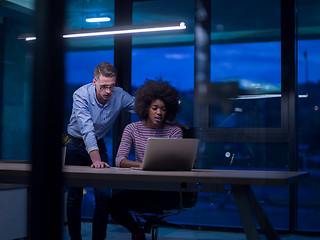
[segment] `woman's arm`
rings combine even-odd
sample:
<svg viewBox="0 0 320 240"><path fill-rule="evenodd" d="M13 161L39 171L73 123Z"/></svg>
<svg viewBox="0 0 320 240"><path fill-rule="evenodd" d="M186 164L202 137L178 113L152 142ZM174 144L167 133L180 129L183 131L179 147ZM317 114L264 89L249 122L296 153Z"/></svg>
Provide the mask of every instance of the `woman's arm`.
<svg viewBox="0 0 320 240"><path fill-rule="evenodd" d="M121 168L139 167L139 168L142 167L142 162L134 161L127 159L125 159L125 158L121 160L120 165Z"/></svg>
<svg viewBox="0 0 320 240"><path fill-rule="evenodd" d="M134 137L134 128L132 124L128 124L124 129L120 145L119 146L116 158L116 166L119 167L125 168L136 167L141 167L141 163L139 162L133 161L128 159L129 154L130 152Z"/></svg>

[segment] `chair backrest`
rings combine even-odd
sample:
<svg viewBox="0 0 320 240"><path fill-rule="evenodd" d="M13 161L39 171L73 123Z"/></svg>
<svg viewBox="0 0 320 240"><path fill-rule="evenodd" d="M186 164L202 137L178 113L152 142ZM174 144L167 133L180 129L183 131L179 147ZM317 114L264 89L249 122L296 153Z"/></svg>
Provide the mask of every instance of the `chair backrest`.
<svg viewBox="0 0 320 240"><path fill-rule="evenodd" d="M199 127L189 127L189 129L184 128L180 128L182 129L183 137L184 138L200 138L201 134L201 128Z"/></svg>

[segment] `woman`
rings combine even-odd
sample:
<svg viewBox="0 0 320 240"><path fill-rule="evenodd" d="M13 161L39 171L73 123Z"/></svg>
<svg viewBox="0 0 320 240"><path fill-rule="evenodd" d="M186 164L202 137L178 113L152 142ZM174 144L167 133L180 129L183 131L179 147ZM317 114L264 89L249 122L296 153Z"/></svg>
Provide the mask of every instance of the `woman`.
<svg viewBox="0 0 320 240"><path fill-rule="evenodd" d="M182 138L182 132L181 128L175 125L173 126L167 123L173 120L180 109L179 104L179 96L177 90L167 82L161 80L157 81L149 80L136 91L135 104L135 111L141 121L127 125L123 133L122 139L119 147L116 159L116 166L125 168L134 167L141 167L148 138L152 137L169 138ZM110 208L112 218L125 227L132 233L132 239L137 240L142 240L146 239L145 235L143 231L135 220L130 211L153 212L178 207L179 203L179 193L173 192L125 190L112 197ZM132 144L134 146L136 161L128 159Z"/></svg>

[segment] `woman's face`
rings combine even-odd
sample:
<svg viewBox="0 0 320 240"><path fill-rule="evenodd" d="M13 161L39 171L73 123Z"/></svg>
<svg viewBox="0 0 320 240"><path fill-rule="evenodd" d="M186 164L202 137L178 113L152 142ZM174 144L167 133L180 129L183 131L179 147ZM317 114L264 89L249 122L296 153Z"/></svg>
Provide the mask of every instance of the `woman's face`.
<svg viewBox="0 0 320 240"><path fill-rule="evenodd" d="M165 103L161 100L159 99L157 99L152 101L149 107L147 125L151 128L158 128L162 127L162 125L166 116L166 107Z"/></svg>

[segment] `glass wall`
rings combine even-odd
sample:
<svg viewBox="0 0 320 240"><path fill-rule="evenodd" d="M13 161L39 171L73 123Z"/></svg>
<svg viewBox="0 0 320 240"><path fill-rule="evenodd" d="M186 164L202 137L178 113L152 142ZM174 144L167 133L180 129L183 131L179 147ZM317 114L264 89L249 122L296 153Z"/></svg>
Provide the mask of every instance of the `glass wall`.
<svg viewBox="0 0 320 240"><path fill-rule="evenodd" d="M320 52L319 43L320 45L320 40L315 39L313 40L299 40L298 45L298 89L300 97L298 101L299 115L298 127L299 150L299 168L303 171L311 172L311 178L307 181L301 184L299 191L300 192L298 227L302 230L307 230L312 231L320 228L318 221L315 221L316 217L320 214L320 189L317 187L320 179L320 148L317 143L320 136L319 126L320 124L319 106L320 102L320 72L317 66L319 65L318 58Z"/></svg>
<svg viewBox="0 0 320 240"><path fill-rule="evenodd" d="M298 24L298 49L297 53L298 65L298 90L299 94L298 107L298 115L299 169L303 171L307 171L311 173L311 177L306 181L300 184L299 193L298 230L309 231L319 231L320 227L320 223L316 220L320 213L320 190L319 186L320 176L320 147L317 143L320 138L320 114L319 110L320 100L320 70L319 66L320 42L320 30L319 32L320 20L317 18L309 18L320 10L319 2L315 1L297 0Z"/></svg>
<svg viewBox="0 0 320 240"><path fill-rule="evenodd" d="M18 38L20 35L31 31L32 27L33 13L33 4L29 3L18 7L12 3L0 3L0 65L1 95L0 114L1 118L0 139L1 159L6 160L30 160L30 141L25 140L31 138L31 115L32 109L31 105L32 87L32 67L33 59L32 48L33 44ZM16 150L19 145L19 151Z"/></svg>
<svg viewBox="0 0 320 240"><path fill-rule="evenodd" d="M267 141L238 141L239 129L249 129L248 136L254 128L265 132L282 129L283 106L282 102L280 20L280 1L230 1L227 5L224 1L212 0L211 34L210 83L227 83L236 82L239 88L239 95L225 102L210 102L208 125L213 130L227 129L235 132L232 141L203 141L200 147L200 168L229 169L289 170L289 147L287 142ZM171 82L180 92L182 99L182 108L177 118L181 122L191 126L196 126L194 119L194 41L192 32L194 11L194 1L176 1L163 9L163 1L138 1L133 3L133 24L157 23L167 21L185 21L189 29L183 33L133 35L132 66L132 94L147 79L163 79ZM318 231L320 227L315 217L319 214L319 190L317 186L319 162L319 148L317 148L318 104L317 99L319 87L317 60L319 42L317 38L317 22L303 19L313 14L318 5L309 1L299 0L298 15L299 34L298 53L299 109L299 166L301 170L312 172L311 179L299 184L298 230ZM112 38L107 38L103 44L101 39L79 40L70 41L67 46L66 61L66 110L65 122L67 125L71 104L71 93L81 85L92 81L92 72L95 66L102 61L113 61ZM215 226L242 226L232 194L223 194L201 193L196 208L175 217L171 217L169 221L194 225ZM273 224L278 229L289 229L289 187L253 187L258 200ZM89 197L84 201L88 203L83 215L90 218L94 200L90 189L85 191ZM138 121L134 114L131 121ZM88 28L87 23L78 24L78 28L83 24ZM70 23L70 29L76 28ZM108 145L110 152L112 147ZM229 188L225 186L227 193ZM81 46L81 51L77 50Z"/></svg>
<svg viewBox="0 0 320 240"><path fill-rule="evenodd" d="M208 107L208 127L209 131L222 130L234 131L233 139L205 141L201 143L200 150L201 155L200 168L225 169L266 169L289 170L289 148L287 142L238 141L239 134L238 130L249 129L248 138L251 131L258 129L266 132L281 129L283 118L281 67L280 0L270 1L231 1L211 0L211 28L210 83L227 83L236 82L239 88L239 95L225 102L209 102ZM182 33L150 34L135 35L132 40L132 94L147 79L163 79L171 82L180 92L182 99L182 109L177 118L181 122L191 126L196 126L194 119L194 40L193 32L194 16L194 0L133 1L133 24L148 24L178 21L184 21L188 29ZM32 80L33 43L19 39L20 34L33 32L32 25L34 10L33 1L27 1L23 4L14 4L10 1L0 1L0 60L1 117L0 140L1 160L30 160ZM319 231L320 227L317 217L320 212L319 170L320 166L319 130L319 66L318 57L320 50L318 13L320 6L317 0L297 0L298 26L298 88L299 92L298 109L299 120L298 125L299 154L298 161L299 170L311 172L311 178L299 184L298 199L298 229L305 231ZM92 82L94 68L102 61L113 62L113 37L66 40L65 107L64 123L65 129L70 117L73 92L81 85ZM242 226L231 193L226 185L226 194L215 194L201 193L196 208L169 220L196 225L225 226ZM81 29L108 27L114 25L114 1L82 1L68 0L66 10L66 31ZM289 229L289 188L255 187L254 192L276 228L281 229ZM91 217L93 205L92 189L87 189L84 201L83 217ZM106 23L87 23L85 18L102 16L100 9L104 9L111 21ZM112 132L105 138L110 159L112 156Z"/></svg>
<svg viewBox="0 0 320 240"><path fill-rule="evenodd" d="M281 54L280 31L280 1L231 1L227 4L222 4L222 1L217 0L213 0L211 6L212 10L211 25L211 40L213 44L211 47L211 74L210 81L214 83L223 82L236 82L239 88L238 97L228 100L228 106L220 104L222 102L214 102L208 104L210 108L209 113L210 118L208 127L215 128L233 127L238 128L281 128Z"/></svg>
<svg viewBox="0 0 320 240"><path fill-rule="evenodd" d="M204 134L208 136L201 146L200 161L200 168L223 169L231 169L288 170L289 166L288 149L288 143L272 141L266 142L266 133L270 131L278 131L282 128L281 67L281 43L280 39L281 21L281 14L280 1L230 1L226 4L218 0L212 0L211 5L211 24L210 83L216 86L231 83L236 83L238 88L237 96L218 99L211 99L206 102L208 110L207 127ZM196 208L199 212L195 218L197 223L221 226L242 226L232 195L218 194L201 194ZM288 188L264 187L255 186L254 191L258 200L275 227L288 230L289 224L289 205ZM214 207L214 216L204 214ZM252 137L258 130L260 134L253 141ZM222 137L228 134L228 141L224 141ZM222 216L229 216L227 221ZM209 137L219 133L215 138Z"/></svg>
<svg viewBox="0 0 320 240"><path fill-rule="evenodd" d="M150 34L141 34L133 36L132 42L135 47L144 47L152 45L154 46L157 45L177 45L179 46L184 45L188 45L192 44L194 40L193 31L194 5L194 0L154 0L150 1L133 1L133 17L132 22L134 25L139 24L151 24L177 22L185 22L188 30L179 32L174 31L170 32L163 33L165 32Z"/></svg>
<svg viewBox="0 0 320 240"><path fill-rule="evenodd" d="M263 42L238 43L220 44L213 44L211 47L211 80L213 83L224 82L237 82L239 89L239 95L237 98L229 99L229 105L227 110L220 102L210 103L210 118L209 127L215 128L218 127L260 128L281 127L281 49L281 45L279 41L267 41Z"/></svg>
<svg viewBox="0 0 320 240"><path fill-rule="evenodd" d="M33 83L32 85L33 67L33 43L28 42L18 38L22 34L32 31L34 8L32 1L24 1L22 5L17 5L9 1L0 1L0 97L0 161L29 161L31 158L31 126ZM27 234L27 221L28 217L27 212L27 189L17 185L0 183L0 239L23 239Z"/></svg>
<svg viewBox="0 0 320 240"><path fill-rule="evenodd" d="M217 128L253 128L281 128L281 60L280 27L280 2L276 1L267 8L272 9L272 24L263 25L271 16L265 12L260 4L253 4L250 9L242 8L238 3L234 2L224 5L219 1L212 1L212 25L213 29L211 51L211 82L237 82L242 94L237 99L229 99L228 107L229 111L226 113L224 105L219 102L210 104L210 128ZM133 92L146 78L150 79L161 78L169 81L178 88L182 97L182 110L178 120L192 126L196 126L193 120L194 54L194 49L191 45L186 47L169 47L135 48L132 52L132 78ZM288 169L288 144L276 144L224 142L220 143L202 142L200 149L200 168L284 169ZM217 194L201 193L197 204L195 208L178 216L169 218L170 221L194 225L227 226L242 226L231 194ZM270 220L275 220L277 227L284 229L288 228L288 189L256 187L254 190L272 216ZM238 11L232 11L233 18L225 18L221 17L221 12L230 12L230 8ZM264 29L246 25L253 20ZM133 42L138 41L134 37ZM147 62L144 56L148 56Z"/></svg>

